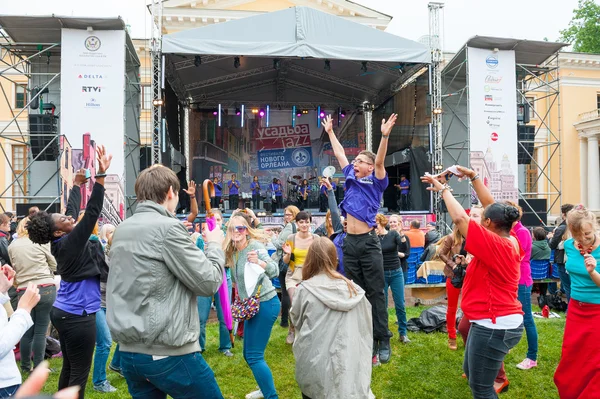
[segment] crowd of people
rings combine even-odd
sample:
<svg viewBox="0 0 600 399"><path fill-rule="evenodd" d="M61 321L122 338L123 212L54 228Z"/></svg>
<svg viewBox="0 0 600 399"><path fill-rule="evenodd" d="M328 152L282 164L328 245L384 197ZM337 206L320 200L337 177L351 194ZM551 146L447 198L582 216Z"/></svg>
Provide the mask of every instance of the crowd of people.
<svg viewBox="0 0 600 399"><path fill-rule="evenodd" d="M0 214L0 253L3 263L0 275L0 303L14 302L12 315L0 306L0 398L13 396L22 384L21 373L28 376L36 366L44 370L45 336L51 323L58 332L63 360L57 389L83 399L91 369L94 390L114 393L115 389L106 379L106 367L125 377L132 398L223 398L217 379L201 354L207 349L206 325L213 303L219 320L219 352L232 358L232 332L227 325L225 302L233 302L243 339L243 357L258 386L246 399L278 398L275 378L265 357L275 320L288 330L287 343L293 346L295 377L303 398L375 398L371 388L372 368L389 362L392 356L390 324L388 320L388 291L393 297L399 342L409 344L404 292L411 248L430 248L430 256L443 261L448 303L446 318L449 350L458 350L457 332L465 344L463 370L474 398L495 398L510 387L504 368L504 358L526 332L528 348L526 358L516 367L526 370L537 367L538 337L531 311L531 260L548 258L552 247L561 272L561 287L571 299L561 359L554 380L562 398L592 398L600 389L597 373L595 328L600 316L600 275L596 269L600 254L595 215L582 206L563 206L564 223L549 235L537 228L532 233L519 222L523 212L515 203L495 201L478 175L468 168L457 167L468 178L481 203L465 211L444 179L426 174L421 181L441 196L455 227L451 234L441 237L434 222L423 233L417 221L405 232L399 215L386 216L377 212L388 181L384 166L388 138L397 116L393 114L381 124L382 141L376 154L364 150L350 164L333 130L331 116L322 121L346 180L345 198L338 206L330 179L323 179L329 211L322 226L311 232L311 214L292 205L285 208L283 230L265 229L251 210L235 211L226 222L219 210L212 211L216 227L194 232L195 214L182 223L174 214L179 202L180 182L174 171L157 164L141 172L134 186L138 202L134 215L116 226L98 224L104 197L104 178L112 160L101 145L98 149L95 183L85 210L80 212L80 186L88 181L83 169L77 172L65 215L34 210L18 224L14 241L9 235L10 218ZM20 341L20 372L12 350ZM214 294L225 284L229 299ZM456 328L458 304L461 295L462 318ZM112 360L107 362L114 339L118 344ZM195 183L189 182L188 195L195 195ZM278 278L282 288L279 295L274 283ZM58 290L53 274L61 275ZM233 177L229 189L238 184Z"/></svg>

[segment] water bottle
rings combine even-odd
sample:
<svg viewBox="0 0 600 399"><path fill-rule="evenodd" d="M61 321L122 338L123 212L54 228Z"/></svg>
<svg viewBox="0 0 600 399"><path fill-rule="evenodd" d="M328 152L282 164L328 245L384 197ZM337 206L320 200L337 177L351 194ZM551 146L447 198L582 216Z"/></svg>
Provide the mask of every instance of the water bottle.
<svg viewBox="0 0 600 399"><path fill-rule="evenodd" d="M542 310L542 316L545 318L549 318L549 309L548 305L544 305L543 309Z"/></svg>

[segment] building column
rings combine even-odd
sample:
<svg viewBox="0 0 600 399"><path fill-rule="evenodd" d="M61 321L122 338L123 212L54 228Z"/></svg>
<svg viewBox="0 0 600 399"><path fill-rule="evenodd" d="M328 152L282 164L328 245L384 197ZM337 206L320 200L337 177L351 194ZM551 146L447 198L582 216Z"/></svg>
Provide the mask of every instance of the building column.
<svg viewBox="0 0 600 399"><path fill-rule="evenodd" d="M595 211L600 211L600 153L599 148L598 135L592 135L588 137L588 185L588 208Z"/></svg>
<svg viewBox="0 0 600 399"><path fill-rule="evenodd" d="M579 136L580 144L580 183L580 203L587 205L588 201L588 161L587 163L588 155L588 143L586 136Z"/></svg>

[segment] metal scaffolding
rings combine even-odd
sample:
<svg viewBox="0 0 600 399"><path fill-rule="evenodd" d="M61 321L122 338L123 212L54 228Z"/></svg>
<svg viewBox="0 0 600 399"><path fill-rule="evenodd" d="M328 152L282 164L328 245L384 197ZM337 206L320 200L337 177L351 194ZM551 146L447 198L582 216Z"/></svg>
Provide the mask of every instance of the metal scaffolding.
<svg viewBox="0 0 600 399"><path fill-rule="evenodd" d="M166 125L162 118L163 98L162 91L164 88L164 58L162 55L162 28L163 0L152 0L151 9L152 20L151 29L151 49L152 71L152 77L151 81L153 97L152 106L152 164L161 163L161 147L164 147L166 136Z"/></svg>

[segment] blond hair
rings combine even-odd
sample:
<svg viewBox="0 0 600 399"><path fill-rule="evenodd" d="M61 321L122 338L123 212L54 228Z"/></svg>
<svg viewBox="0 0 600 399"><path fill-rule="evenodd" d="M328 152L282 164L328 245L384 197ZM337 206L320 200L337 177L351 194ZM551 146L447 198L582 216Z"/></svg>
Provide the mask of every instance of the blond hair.
<svg viewBox="0 0 600 399"><path fill-rule="evenodd" d="M225 253L226 260L226 264L230 267L235 267L235 263L233 260L233 253L237 251L234 243L232 240L233 229L235 229L234 219L239 220L240 224L246 226L246 232L248 237L248 241L254 240L262 242L266 239L266 235L263 231L259 229L255 229L250 226L246 218L240 215L235 215L229 219L227 231L223 244L222 248Z"/></svg>
<svg viewBox="0 0 600 399"><path fill-rule="evenodd" d="M337 271L338 260L336 247L330 239L323 237L314 237L313 241L310 246L305 262L302 269L302 279L307 280L319 274L324 273L330 278L344 280L347 284L350 296L357 295L357 290L352 282Z"/></svg>
<svg viewBox="0 0 600 399"><path fill-rule="evenodd" d="M334 231L331 218L331 212L329 209L326 214L325 221L325 226L327 234L329 237L334 234Z"/></svg>
<svg viewBox="0 0 600 399"><path fill-rule="evenodd" d="M106 223L100 228L99 237L102 240L108 242L108 234L115 231L115 226L109 223Z"/></svg>
<svg viewBox="0 0 600 399"><path fill-rule="evenodd" d="M29 217L25 217L19 222L17 226L16 233L18 238L24 237L28 237L29 235L28 231L26 227L28 222L30 221Z"/></svg>
<svg viewBox="0 0 600 399"><path fill-rule="evenodd" d="M573 236L580 233L586 225L590 224L595 231L597 221L594 213L590 211L582 205L578 205L567 213L567 224L569 232Z"/></svg>
<svg viewBox="0 0 600 399"><path fill-rule="evenodd" d="M294 221L297 215L300 211L299 208L293 205L290 205L284 209L284 213L289 211L292 215L292 221Z"/></svg>

